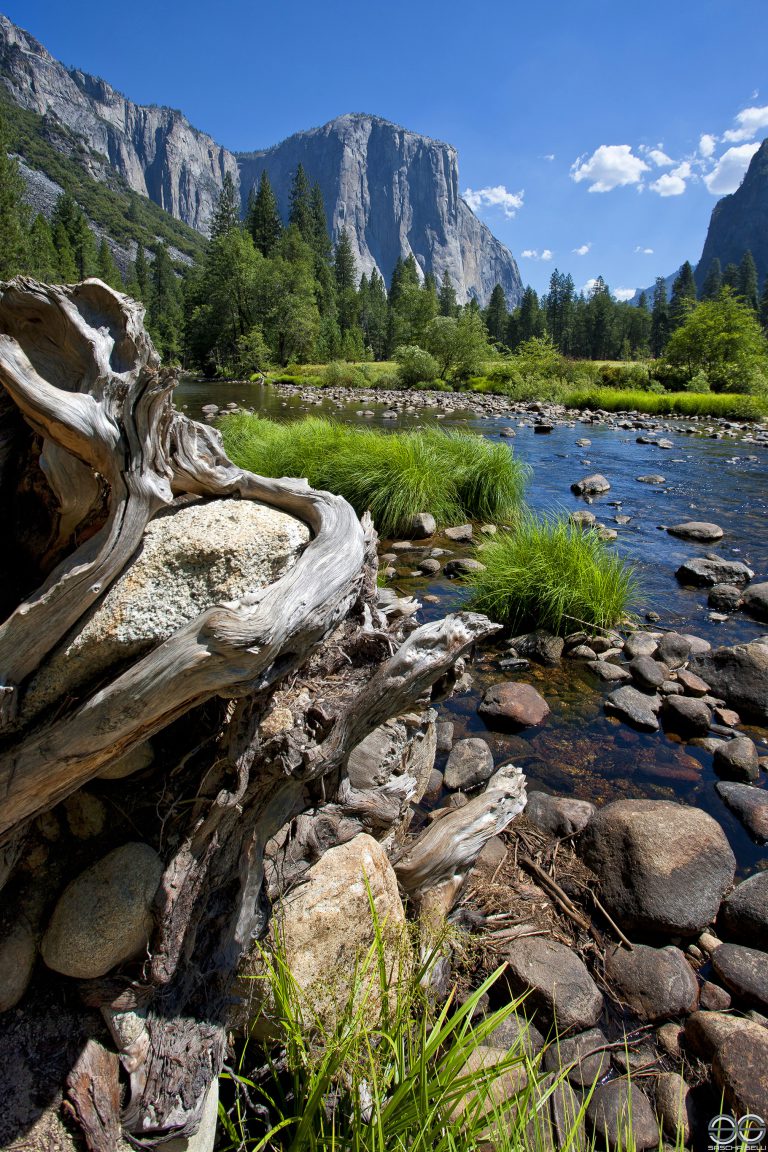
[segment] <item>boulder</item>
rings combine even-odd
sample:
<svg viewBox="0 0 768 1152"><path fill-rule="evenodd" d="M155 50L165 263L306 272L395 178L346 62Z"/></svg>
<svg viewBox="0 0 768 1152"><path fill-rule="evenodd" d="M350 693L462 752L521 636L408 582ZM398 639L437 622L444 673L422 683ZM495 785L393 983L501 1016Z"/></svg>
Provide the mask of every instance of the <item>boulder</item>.
<svg viewBox="0 0 768 1152"><path fill-rule="evenodd" d="M684 635L674 632L670 632L663 635L660 640L654 657L660 661L669 669L675 670L685 664L689 657L692 646L690 638Z"/></svg>
<svg viewBox="0 0 768 1152"><path fill-rule="evenodd" d="M753 585L744 591L742 599L742 606L745 611L760 621L768 622L768 581Z"/></svg>
<svg viewBox="0 0 768 1152"><path fill-rule="evenodd" d="M600 494L609 491L611 486L607 479L600 474L593 474L571 484L571 490L577 495L591 495Z"/></svg>
<svg viewBox="0 0 768 1152"><path fill-rule="evenodd" d="M554 667L559 665L565 643L562 638L542 629L513 638L508 645L515 650L520 656L529 658L546 666Z"/></svg>
<svg viewBox="0 0 768 1152"><path fill-rule="evenodd" d="M570 1037L559 1039L547 1048L544 1057L544 1066L548 1071L558 1072L561 1068L565 1069L569 1081L576 1086L588 1088L607 1072L610 1065L610 1054L606 1049L609 1043L601 1028L593 1028Z"/></svg>
<svg viewBox="0 0 768 1152"><path fill-rule="evenodd" d="M711 710L703 700L690 697L676 695L665 698L663 709L664 728L685 737L704 736L709 730L711 719Z"/></svg>
<svg viewBox="0 0 768 1152"><path fill-rule="evenodd" d="M768 1008L768 954L757 949L731 943L724 943L712 953L711 961L716 974L726 987L739 998L761 1009Z"/></svg>
<svg viewBox="0 0 768 1152"><path fill-rule="evenodd" d="M68 976L86 979L102 976L119 964L139 956L146 950L153 927L152 905L163 873L163 863L157 853L146 843L132 842L119 847L84 871L69 884L58 899L42 941L41 950L43 958L49 968Z"/></svg>
<svg viewBox="0 0 768 1152"><path fill-rule="evenodd" d="M722 1012L708 1011L696 1011L685 1020L685 1045L696 1055L706 1062L711 1062L713 1055L724 1042L737 1033L744 1033L759 1043L768 1036L768 1030L761 1025L750 1020Z"/></svg>
<svg viewBox="0 0 768 1152"><path fill-rule="evenodd" d="M724 742L715 750L713 762L714 770L722 779L734 781L753 782L759 778L759 758L757 748L753 740L745 736L740 736Z"/></svg>
<svg viewBox="0 0 768 1152"><path fill-rule="evenodd" d="M711 542L719 540L723 537L723 531L721 527L711 522L690 521L666 528L669 534L688 540L704 542Z"/></svg>
<svg viewBox="0 0 768 1152"><path fill-rule="evenodd" d="M640 655L633 658L629 663L627 668L633 679L640 688L654 692L659 689L668 676L668 669L659 661L648 655Z"/></svg>
<svg viewBox="0 0 768 1152"><path fill-rule="evenodd" d="M486 741L479 738L467 738L456 742L449 755L444 772L445 787L451 790L464 790L473 788L487 780L493 775L494 769L493 755Z"/></svg>
<svg viewBox="0 0 768 1152"><path fill-rule="evenodd" d="M0 1014L15 1006L25 993L32 975L37 952L36 934L24 918L20 918L14 923L5 926L0 939Z"/></svg>
<svg viewBox="0 0 768 1152"><path fill-rule="evenodd" d="M280 937L289 970L305 998L308 1015L316 1014L326 1026L331 1027L348 1004L355 967L373 943L374 933L368 891L376 911L384 944L385 958L392 974L399 963L405 917L395 874L382 845L363 832L346 843L327 850L302 877L302 884L282 896L273 909L272 932ZM240 990L247 1001L240 1024L254 1024L258 1033L270 1033L267 1021L273 1006L264 1004L258 977L263 971L259 948L254 948L240 967ZM368 979L360 979L359 996L367 995L370 1011L379 1003L378 976L372 972Z"/></svg>
<svg viewBox="0 0 768 1152"><path fill-rule="evenodd" d="M570 1029L583 1030L594 1025L602 1012L603 998L582 960L568 947L548 937L526 937L512 941L503 953L507 963L505 978L514 997L530 992L526 1001L548 1024L555 1021L561 1033Z"/></svg>
<svg viewBox="0 0 768 1152"><path fill-rule="evenodd" d="M445 576L452 577L469 575L475 572L480 572L485 570L485 566L478 560L471 558L455 558L447 562L444 567Z"/></svg>
<svg viewBox="0 0 768 1152"><path fill-rule="evenodd" d="M731 584L715 584L709 590L707 602L710 608L724 612L731 612L737 610L742 604L742 591L738 586Z"/></svg>
<svg viewBox="0 0 768 1152"><path fill-rule="evenodd" d="M712 1071L714 1082L723 1094L726 1107L741 1116L756 1115L761 1118L768 1117L768 1029L757 1026L757 1031L740 1029L724 1039L715 1052L712 1062Z"/></svg>
<svg viewBox="0 0 768 1152"><path fill-rule="evenodd" d="M633 1147L638 1151L659 1146L658 1124L651 1105L636 1081L630 1084L626 1079L618 1079L597 1086L590 1099L586 1111L587 1119L594 1133L609 1150Z"/></svg>
<svg viewBox="0 0 768 1152"><path fill-rule="evenodd" d="M437 530L437 523L434 516L428 512L415 513L412 518L405 534L414 539L424 539L433 536Z"/></svg>
<svg viewBox="0 0 768 1152"><path fill-rule="evenodd" d="M538 1100L537 1106L528 1108L530 1119L526 1128L525 1142L519 1146L525 1148L547 1150L567 1148L572 1152L586 1152L590 1145L585 1133L581 1099L568 1082L552 1072L532 1085L531 1105ZM509 1145L507 1139L497 1146L503 1149ZM488 1149L488 1145L484 1143L483 1148Z"/></svg>
<svg viewBox="0 0 768 1152"><path fill-rule="evenodd" d="M700 809L670 802L638 799L615 801L600 809L586 827L578 844L580 854L601 879L601 898L625 931L692 935L713 922L725 892L732 886L736 862L720 824Z"/></svg>
<svg viewBox="0 0 768 1152"><path fill-rule="evenodd" d="M643 1021L654 1022L693 1011L698 1001L698 986L694 974L683 953L674 946L655 948L635 943L631 951L625 948L616 948L608 952L605 963L606 974L621 999Z"/></svg>
<svg viewBox="0 0 768 1152"><path fill-rule="evenodd" d="M697 557L687 561L677 569L676 576L682 583L698 586L713 586L719 584L728 584L740 586L747 584L754 576L754 572L744 563L720 558Z"/></svg>
<svg viewBox="0 0 768 1152"><path fill-rule="evenodd" d="M479 713L490 727L502 729L518 729L541 724L550 713L549 705L532 685L522 682L506 681L490 687L486 691L478 708Z"/></svg>
<svg viewBox="0 0 768 1152"><path fill-rule="evenodd" d="M768 792L749 784L729 781L717 782L716 790L727 805L736 815L752 836L759 843L768 843Z"/></svg>
<svg viewBox="0 0 768 1152"><path fill-rule="evenodd" d="M654 1091L657 1115L661 1121L663 1132L675 1147L679 1141L686 1146L690 1144L694 1116L690 1089L684 1078L676 1072L661 1072L655 1080Z"/></svg>
<svg viewBox="0 0 768 1152"><path fill-rule="evenodd" d="M768 950L768 872L756 872L754 876L749 877L738 884L722 903L717 923L725 939L738 944L747 944L764 951Z"/></svg>
<svg viewBox="0 0 768 1152"><path fill-rule="evenodd" d="M713 651L692 657L689 667L711 685L712 690L745 719L764 724L768 723L768 644L756 640L746 644L718 648Z"/></svg>
<svg viewBox="0 0 768 1152"><path fill-rule="evenodd" d="M658 732L659 726L658 714L662 703L659 695L649 695L629 685L625 685L609 693L604 702L604 709L610 714L619 716L623 720L644 731Z"/></svg>
<svg viewBox="0 0 768 1152"><path fill-rule="evenodd" d="M624 652L627 658L631 660L639 656L653 656L657 649L660 638L659 633L649 633L641 631L637 631L630 634L626 639L624 647Z"/></svg>
<svg viewBox="0 0 768 1152"><path fill-rule="evenodd" d="M31 681L23 701L24 719L29 719L61 697L100 679L108 668L143 656L209 607L243 597L276 581L291 567L309 540L309 529L303 522L265 505L248 500L204 500L162 513L147 524L140 550L103 599L91 610Z"/></svg>
<svg viewBox="0 0 768 1152"><path fill-rule="evenodd" d="M560 838L568 837L579 834L589 822L596 810L595 805L589 802L566 797L553 796L540 791L529 792L525 814L530 822L549 835Z"/></svg>
<svg viewBox="0 0 768 1152"><path fill-rule="evenodd" d="M473 538L473 528L471 524L466 524L458 526L450 527L444 530L444 535L453 542L462 543L470 543Z"/></svg>
<svg viewBox="0 0 768 1152"><path fill-rule="evenodd" d="M713 1011L726 1011L731 1007L732 1001L731 995L724 989L720 986L710 981L703 980L699 989L699 1008Z"/></svg>

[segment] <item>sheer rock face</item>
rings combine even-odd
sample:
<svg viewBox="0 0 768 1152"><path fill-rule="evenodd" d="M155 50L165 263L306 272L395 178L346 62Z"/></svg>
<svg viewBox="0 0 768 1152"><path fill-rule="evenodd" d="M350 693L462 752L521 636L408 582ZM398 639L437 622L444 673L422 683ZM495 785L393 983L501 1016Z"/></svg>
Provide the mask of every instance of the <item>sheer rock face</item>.
<svg viewBox="0 0 768 1152"><path fill-rule="evenodd" d="M88 145L125 179L133 190L152 199L169 213L203 232L207 229L227 171L237 180L236 158L207 135L194 129L179 111L161 107L136 105L102 80L75 69L70 70L54 59L38 41L0 14L0 77L17 105L40 114L52 116L85 139ZM90 174L103 179L101 172L94 170Z"/></svg>
<svg viewBox="0 0 768 1152"><path fill-rule="evenodd" d="M439 284L445 270L450 274L460 303L475 295L481 304L486 304L496 283L501 283L510 306L518 304L523 289L514 257L473 213L460 195L457 151L450 145L422 136L374 116L347 113L318 128L295 134L271 149L238 156L243 202L266 169L283 216L287 217L290 186L298 164L302 163L311 181L317 181L323 193L332 239L337 239L342 229L347 229L360 275L377 269L388 282L398 258L413 254L422 273L432 272Z"/></svg>
<svg viewBox="0 0 768 1152"><path fill-rule="evenodd" d="M696 281L699 289L703 283L713 258L719 258L723 270L730 263L739 263L746 250L751 250L757 269L759 284L763 284L768 271L768 139L765 139L752 159L739 189L718 201L713 210L702 255L696 270Z"/></svg>

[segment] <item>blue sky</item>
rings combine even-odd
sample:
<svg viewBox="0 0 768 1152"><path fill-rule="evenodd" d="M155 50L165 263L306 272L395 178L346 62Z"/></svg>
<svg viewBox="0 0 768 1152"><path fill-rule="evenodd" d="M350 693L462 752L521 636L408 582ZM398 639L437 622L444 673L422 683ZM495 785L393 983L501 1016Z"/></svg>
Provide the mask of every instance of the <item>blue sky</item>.
<svg viewBox="0 0 768 1152"><path fill-rule="evenodd" d="M234 151L262 147L348 111L371 112L455 145L459 152L461 188L482 218L517 257L524 281L543 291L554 267L571 272L578 288L602 274L614 291L644 286L700 254L711 210L718 197L736 187L754 149L768 133L768 0L652 0L630 6L617 0L476 0L471 4L445 0L328 0L324 3L226 0L213 4L134 1L129 7L92 0L7 2L1 8L64 62L102 76L137 102L179 107L194 124Z"/></svg>

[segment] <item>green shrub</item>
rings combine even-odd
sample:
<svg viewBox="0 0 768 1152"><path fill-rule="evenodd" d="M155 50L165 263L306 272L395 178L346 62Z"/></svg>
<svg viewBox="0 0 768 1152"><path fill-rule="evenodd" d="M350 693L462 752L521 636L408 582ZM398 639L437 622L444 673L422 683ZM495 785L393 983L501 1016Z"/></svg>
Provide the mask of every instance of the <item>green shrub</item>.
<svg viewBox="0 0 768 1152"><path fill-rule="evenodd" d="M434 380L438 375L438 364L432 355L417 345L402 345L395 350L394 358L397 363L397 376L402 386L409 387L421 383Z"/></svg>
<svg viewBox="0 0 768 1152"><path fill-rule="evenodd" d="M604 363L599 365L599 381L601 386L617 388L644 389L650 384L650 377L648 368L645 364L635 363Z"/></svg>
<svg viewBox="0 0 768 1152"><path fill-rule="evenodd" d="M369 382L363 372L353 364L345 362L331 362L325 366L320 375L322 387L345 387L354 388L367 386Z"/></svg>
<svg viewBox="0 0 768 1152"><path fill-rule="evenodd" d="M515 629L530 626L561 633L583 626L607 629L620 623L637 597L638 589L632 568L602 542L594 528L584 531L563 513L548 519L526 510L517 519L512 530L499 534L482 547L479 556L486 569L471 575L472 605L498 622Z"/></svg>
<svg viewBox="0 0 768 1152"><path fill-rule="evenodd" d="M512 515L520 502L530 470L515 458L507 445L493 442L473 433L432 428L396 433L353 427L314 417L286 425L248 414L236 414L222 421L225 448L236 463L261 475L306 477L313 486L343 495L360 514L369 508L380 533L392 536L404 531L415 513L429 510L441 525L461 522L468 517L501 521Z"/></svg>

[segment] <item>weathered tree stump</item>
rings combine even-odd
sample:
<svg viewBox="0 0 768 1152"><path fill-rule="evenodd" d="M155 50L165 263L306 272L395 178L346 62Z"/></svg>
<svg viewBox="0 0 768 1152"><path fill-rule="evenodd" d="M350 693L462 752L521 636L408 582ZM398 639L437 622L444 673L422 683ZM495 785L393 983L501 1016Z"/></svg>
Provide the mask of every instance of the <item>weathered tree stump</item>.
<svg viewBox="0 0 768 1152"><path fill-rule="evenodd" d="M0 632L0 888L24 853L25 834L37 818L177 719L222 699L205 762L164 785L187 789L157 897L151 953L138 978L110 976L81 985L84 1002L102 1009L131 1085L120 1116L117 1062L93 1041L69 1077L70 1104L94 1150L107 1148L119 1130L141 1148L196 1131L208 1088L222 1068L237 964L253 937L264 931L269 913L263 890L263 846L289 820L322 798L366 821L382 798L354 796L343 776L350 751L380 723L410 709L473 643L496 630L484 617L465 612L412 631L406 640L376 607L376 537L369 517L360 520L343 498L310 489L305 480L262 478L234 466L223 453L218 433L175 412L170 399L176 376L162 367L145 329L141 306L94 279L72 287L42 285L22 278L0 286L0 521L6 540L4 620ZM32 677L131 564L149 520L188 497L257 500L307 523L311 541L282 578L233 602L212 607L131 663L41 715L25 718L24 693ZM291 729L265 737L258 728L272 699L303 669L313 678L314 698L294 710ZM430 870L418 854L400 869L419 888ZM496 822L492 814L478 812L473 837Z"/></svg>

